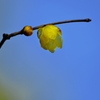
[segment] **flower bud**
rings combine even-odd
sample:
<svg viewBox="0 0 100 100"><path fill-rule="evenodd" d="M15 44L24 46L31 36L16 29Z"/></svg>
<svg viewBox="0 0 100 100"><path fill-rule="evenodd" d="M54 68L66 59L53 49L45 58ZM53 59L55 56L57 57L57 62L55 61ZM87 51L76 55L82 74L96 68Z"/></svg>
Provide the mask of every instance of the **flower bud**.
<svg viewBox="0 0 100 100"><path fill-rule="evenodd" d="M33 34L33 30L31 26L25 26L22 31L23 31L23 34L27 36L31 36Z"/></svg>

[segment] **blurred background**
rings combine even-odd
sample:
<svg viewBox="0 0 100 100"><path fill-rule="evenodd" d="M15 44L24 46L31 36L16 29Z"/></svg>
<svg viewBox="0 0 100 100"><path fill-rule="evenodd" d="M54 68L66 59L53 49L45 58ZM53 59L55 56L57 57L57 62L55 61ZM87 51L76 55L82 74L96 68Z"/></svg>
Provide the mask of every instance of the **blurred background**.
<svg viewBox="0 0 100 100"><path fill-rule="evenodd" d="M62 36L64 41L62 49L57 49L55 53L50 53L49 51L45 50L40 47L39 39L37 37L37 30L35 30L33 35L29 37L22 35L16 36L6 41L0 50L0 100L100 100L100 42L100 30L98 25L100 24L99 17L100 19L99 9L100 11L100 1L98 0L41 0L0 0L0 41L4 32L9 34L21 30L24 26L28 25L33 27L44 24L60 21L76 19L80 19L91 18L93 22L85 23L87 22L73 23L69 23L57 25L61 30L63 34Z"/></svg>

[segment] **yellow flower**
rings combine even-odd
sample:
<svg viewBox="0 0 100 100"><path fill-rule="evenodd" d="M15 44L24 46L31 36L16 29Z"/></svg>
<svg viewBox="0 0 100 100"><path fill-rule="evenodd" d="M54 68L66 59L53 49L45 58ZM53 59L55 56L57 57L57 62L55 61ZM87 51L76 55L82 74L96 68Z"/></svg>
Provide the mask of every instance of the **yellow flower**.
<svg viewBox="0 0 100 100"><path fill-rule="evenodd" d="M61 30L57 27L53 25L47 25L43 27L38 29L37 35L40 40L41 47L45 49L45 50L49 50L51 53L55 52L56 48L56 47L61 48L62 48L62 46L63 40L61 36L62 34Z"/></svg>

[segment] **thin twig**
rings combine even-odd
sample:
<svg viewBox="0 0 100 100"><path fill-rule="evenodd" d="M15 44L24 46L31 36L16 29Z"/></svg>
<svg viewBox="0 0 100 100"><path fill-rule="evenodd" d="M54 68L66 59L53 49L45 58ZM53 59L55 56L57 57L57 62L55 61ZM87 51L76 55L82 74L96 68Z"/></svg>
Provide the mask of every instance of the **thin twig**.
<svg viewBox="0 0 100 100"><path fill-rule="evenodd" d="M0 43L0 48L1 48L5 41L9 39L14 36L21 34L21 31L17 32L16 32L9 34L5 34L4 32L3 37L3 38Z"/></svg>
<svg viewBox="0 0 100 100"><path fill-rule="evenodd" d="M3 34L3 38L0 43L0 48L1 48L5 41L9 39L14 36L24 34L23 31L23 29L20 31L9 34ZM81 19L77 20L71 20L58 22L52 23L48 23L51 25L61 24L65 23L78 22L90 22L92 20L90 19ZM37 29L45 26L49 24L43 24L45 25L36 26L38 27L34 27L31 29L36 30Z"/></svg>
<svg viewBox="0 0 100 100"><path fill-rule="evenodd" d="M81 19L77 20L70 20L58 22L50 23L48 23L52 25L67 23L76 22L90 22L92 20L90 19ZM33 27L33 30L37 30L36 29L46 26L47 25L49 24L45 24L44 25L36 26L38 27Z"/></svg>

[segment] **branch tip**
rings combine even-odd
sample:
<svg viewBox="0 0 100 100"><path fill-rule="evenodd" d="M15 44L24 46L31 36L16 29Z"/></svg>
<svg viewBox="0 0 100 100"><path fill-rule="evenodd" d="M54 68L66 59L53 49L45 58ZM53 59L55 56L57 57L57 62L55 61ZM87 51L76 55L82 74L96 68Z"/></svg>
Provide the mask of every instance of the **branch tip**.
<svg viewBox="0 0 100 100"><path fill-rule="evenodd" d="M93 21L90 19L86 19L86 23L87 22Z"/></svg>

